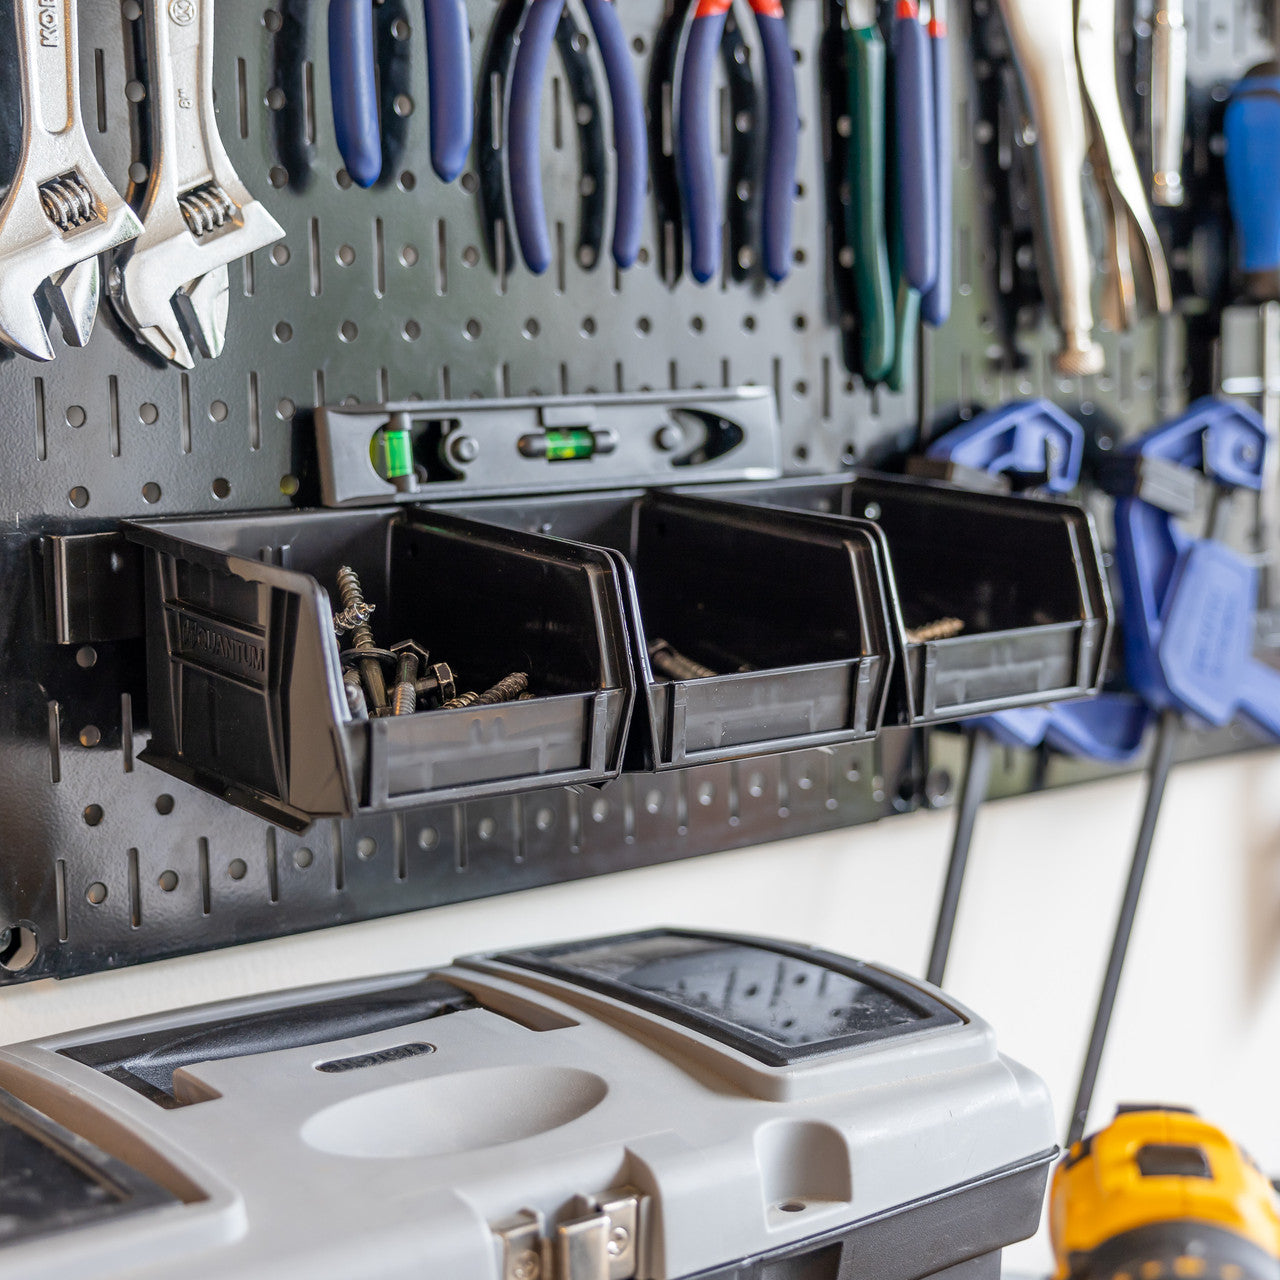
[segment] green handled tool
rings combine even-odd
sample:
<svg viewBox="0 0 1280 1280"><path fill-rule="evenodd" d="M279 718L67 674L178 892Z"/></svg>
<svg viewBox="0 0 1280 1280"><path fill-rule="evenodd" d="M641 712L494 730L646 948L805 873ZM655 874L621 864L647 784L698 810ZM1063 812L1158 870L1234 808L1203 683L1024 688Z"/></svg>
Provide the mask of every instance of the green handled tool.
<svg viewBox="0 0 1280 1280"><path fill-rule="evenodd" d="M856 257L853 266L860 318L863 375L868 382L884 381L894 365L895 335L895 312L886 227L886 47L877 22L877 0L845 0L847 20L843 34L846 66L850 197L846 207L846 238Z"/></svg>

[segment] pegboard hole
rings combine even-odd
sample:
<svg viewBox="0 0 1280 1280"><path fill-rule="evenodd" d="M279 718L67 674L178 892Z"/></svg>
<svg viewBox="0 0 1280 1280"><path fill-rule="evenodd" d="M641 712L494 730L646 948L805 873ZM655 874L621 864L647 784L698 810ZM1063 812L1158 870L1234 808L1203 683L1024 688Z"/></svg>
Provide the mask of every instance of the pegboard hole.
<svg viewBox="0 0 1280 1280"><path fill-rule="evenodd" d="M578 264L584 269L589 270L593 269L596 264L597 259L595 251L590 245L584 245L579 248L577 255ZM590 193L584 191L584 195Z"/></svg>
<svg viewBox="0 0 1280 1280"><path fill-rule="evenodd" d="M408 268L415 266L419 260L419 252L415 245L407 244L401 247L399 254L399 260L402 265Z"/></svg>
<svg viewBox="0 0 1280 1280"><path fill-rule="evenodd" d="M153 504L159 501L162 495L161 487L155 482L148 482L143 485L141 492L143 499L149 504Z"/></svg>
<svg viewBox="0 0 1280 1280"><path fill-rule="evenodd" d="M296 867L301 870L309 868L313 863L314 859L314 855L310 848L304 846L295 850L293 856L293 860Z"/></svg>
<svg viewBox="0 0 1280 1280"><path fill-rule="evenodd" d="M284 321L279 321L274 328L274 336L277 342L284 344L289 342L292 338L293 334L292 326L288 323Z"/></svg>
<svg viewBox="0 0 1280 1280"><path fill-rule="evenodd" d="M177 873L171 869L167 869L160 874L157 879L157 883L161 890L167 893L173 892L177 887L179 883L179 877Z"/></svg>
<svg viewBox="0 0 1280 1280"><path fill-rule="evenodd" d="M122 7L122 14L127 21L137 21L141 16L142 11L140 3L136 0L126 0Z"/></svg>
<svg viewBox="0 0 1280 1280"><path fill-rule="evenodd" d="M803 314L798 314L793 319L793 328L798 332L804 332L808 327L808 317Z"/></svg>
<svg viewBox="0 0 1280 1280"><path fill-rule="evenodd" d="M96 804L90 804L84 808L82 816L84 821L87 826L94 827L100 825L105 816L103 806Z"/></svg>
<svg viewBox="0 0 1280 1280"><path fill-rule="evenodd" d="M286 104L287 99L283 90L277 86L273 86L267 92L264 98L264 103L268 110L275 111L281 110Z"/></svg>
<svg viewBox="0 0 1280 1280"><path fill-rule="evenodd" d="M212 483L211 490L214 497L219 500L224 500L230 496L231 490L230 482L226 478L218 477Z"/></svg>
<svg viewBox="0 0 1280 1280"><path fill-rule="evenodd" d="M644 799L644 805L645 811L651 815L657 815L663 810L663 796L661 792L655 789L648 792Z"/></svg>
<svg viewBox="0 0 1280 1280"><path fill-rule="evenodd" d="M356 853L358 858L363 861L367 861L373 858L377 851L377 843L375 839L371 837L366 836L360 838L356 845Z"/></svg>
<svg viewBox="0 0 1280 1280"><path fill-rule="evenodd" d="M242 859L236 858L229 863L227 869L228 876L234 881L239 881L244 879L247 873L247 863Z"/></svg>
<svg viewBox="0 0 1280 1280"><path fill-rule="evenodd" d="M647 317L640 317L637 321L636 327L639 333L647 335L652 331L652 321Z"/></svg>
<svg viewBox="0 0 1280 1280"><path fill-rule="evenodd" d="M149 170L146 164L140 161L135 161L129 166L128 175L131 183L136 186L140 187L146 184L149 178Z"/></svg>
<svg viewBox="0 0 1280 1280"><path fill-rule="evenodd" d="M209 407L208 415L211 421L220 423L226 420L229 411L226 403L220 400L214 400Z"/></svg>
<svg viewBox="0 0 1280 1280"><path fill-rule="evenodd" d="M24 923L0 930L0 967L9 972L22 972L32 964L38 955L39 949L38 939L34 928Z"/></svg>
<svg viewBox="0 0 1280 1280"><path fill-rule="evenodd" d="M283 266L287 265L291 257L290 249L282 243L273 247L271 251L270 258L273 264L279 266Z"/></svg>
<svg viewBox="0 0 1280 1280"><path fill-rule="evenodd" d="M282 26L282 15L278 10L272 9L267 9L263 15L262 21L267 30L273 33L279 32Z"/></svg>
<svg viewBox="0 0 1280 1280"><path fill-rule="evenodd" d="M643 56L646 51L647 45L643 37L637 36L632 39L632 49L635 54Z"/></svg>
<svg viewBox="0 0 1280 1280"><path fill-rule="evenodd" d="M796 397L803 398L809 394L809 384L803 380L797 380L793 386L793 390Z"/></svg>
<svg viewBox="0 0 1280 1280"><path fill-rule="evenodd" d="M90 495L88 489L82 486L75 486L69 491L68 499L73 508L82 509L87 506L90 500Z"/></svg>
<svg viewBox="0 0 1280 1280"><path fill-rule="evenodd" d="M343 244L337 250L335 256L338 263L342 266L346 267L350 266L355 262L356 256L356 251L350 244Z"/></svg>
<svg viewBox="0 0 1280 1280"><path fill-rule="evenodd" d="M747 786L747 792L753 798L762 798L765 788L765 779L763 774L757 772L751 774L748 779Z"/></svg>
<svg viewBox="0 0 1280 1280"><path fill-rule="evenodd" d="M174 811L175 803L173 796L167 793L163 793L156 797L155 806L157 813L163 816L168 816Z"/></svg>
<svg viewBox="0 0 1280 1280"><path fill-rule="evenodd" d="M699 315L694 315L690 321L690 328L697 333L702 333L705 329L706 325L703 317Z"/></svg>
<svg viewBox="0 0 1280 1280"><path fill-rule="evenodd" d="M464 327L465 336L470 340L477 340L481 335L482 331L482 327L480 323L477 319L472 318L467 321Z"/></svg>
<svg viewBox="0 0 1280 1280"><path fill-rule="evenodd" d="M140 103L146 98L146 87L140 80L131 80L126 83L125 90L126 97L129 102L136 104Z"/></svg>
<svg viewBox="0 0 1280 1280"><path fill-rule="evenodd" d="M276 409L277 416L282 420L288 420L292 418L296 411L296 405L290 398L282 398L277 402Z"/></svg>
<svg viewBox="0 0 1280 1280"><path fill-rule="evenodd" d="M474 195L477 191L479 187L479 183L477 175L471 171L463 174L460 180L460 184L464 192Z"/></svg>
<svg viewBox="0 0 1280 1280"><path fill-rule="evenodd" d="M96 906L100 905L106 901L108 894L106 885L101 882L93 882L87 887L85 896L88 902L92 905Z"/></svg>
<svg viewBox="0 0 1280 1280"><path fill-rule="evenodd" d="M424 827L419 832L417 841L420 849L424 851L428 851L436 847L439 841L439 833L434 827Z"/></svg>
<svg viewBox="0 0 1280 1280"><path fill-rule="evenodd" d="M398 176L398 185L400 189L406 192L412 192L416 186L416 176L412 171L406 170Z"/></svg>
<svg viewBox="0 0 1280 1280"><path fill-rule="evenodd" d="M341 189L346 190L352 187L353 181L348 171L341 167L335 174L335 181L337 186Z"/></svg>
<svg viewBox="0 0 1280 1280"><path fill-rule="evenodd" d="M469 267L474 267L478 265L480 260L480 253L478 248L473 245L468 245L462 250L461 258L465 266Z"/></svg>
<svg viewBox="0 0 1280 1280"><path fill-rule="evenodd" d="M583 319L580 330L583 336L588 337L592 337L597 333L598 327L597 321L594 317L588 316Z"/></svg>
<svg viewBox="0 0 1280 1280"><path fill-rule="evenodd" d="M84 669L90 669L96 664L98 656L96 650L91 646L86 645L78 649L76 655L76 659L77 665Z"/></svg>
<svg viewBox="0 0 1280 1280"><path fill-rule="evenodd" d="M353 342L358 338L358 327L354 321L345 320L340 327L339 334L341 340L348 343Z"/></svg>
<svg viewBox="0 0 1280 1280"><path fill-rule="evenodd" d="M393 38L400 42L406 40L410 37L411 31L410 24L404 18L398 18L393 21L391 31Z"/></svg>
<svg viewBox="0 0 1280 1280"><path fill-rule="evenodd" d="M806 1207L802 1202L796 1201L785 1201L778 1205L780 1211L787 1213L796 1213L803 1212Z"/></svg>
<svg viewBox="0 0 1280 1280"><path fill-rule="evenodd" d="M280 491L283 496L292 498L298 493L300 486L299 478L291 474L287 474L281 477L280 484Z"/></svg>
<svg viewBox="0 0 1280 1280"><path fill-rule="evenodd" d="M535 815L534 823L537 830L543 832L551 829L555 822L555 814L553 810L549 808L544 807L539 809Z"/></svg>
<svg viewBox="0 0 1280 1280"><path fill-rule="evenodd" d="M153 425L158 419L159 415L159 411L156 405L150 402L145 402L139 406L138 414L139 420L145 425Z"/></svg>
<svg viewBox="0 0 1280 1280"><path fill-rule="evenodd" d="M87 419L86 411L80 405L70 405L66 411L65 418L67 425L73 428L78 428L83 426Z"/></svg>
<svg viewBox="0 0 1280 1280"><path fill-rule="evenodd" d="M535 339L540 333L540 325L537 319L531 317L525 321L522 331L525 339Z"/></svg>
<svg viewBox="0 0 1280 1280"><path fill-rule="evenodd" d="M100 744L101 740L101 732L97 726L91 724L83 727L78 734L78 740L83 747L92 748Z"/></svg>
<svg viewBox="0 0 1280 1280"><path fill-rule="evenodd" d="M402 335L406 341L416 341L421 335L421 326L419 322L411 318L403 324Z"/></svg>
<svg viewBox="0 0 1280 1280"><path fill-rule="evenodd" d="M483 841L488 841L493 838L497 831L497 822L491 817L485 817L478 822L476 830L479 838Z"/></svg>
<svg viewBox="0 0 1280 1280"><path fill-rule="evenodd" d="M748 332L753 332L757 326L757 321L755 316L750 314L743 317L742 324L743 329Z"/></svg>
<svg viewBox="0 0 1280 1280"><path fill-rule="evenodd" d="M403 118L410 116L413 112L414 108L414 102L411 96L407 94L399 94L394 98L393 105L393 109L396 115Z"/></svg>

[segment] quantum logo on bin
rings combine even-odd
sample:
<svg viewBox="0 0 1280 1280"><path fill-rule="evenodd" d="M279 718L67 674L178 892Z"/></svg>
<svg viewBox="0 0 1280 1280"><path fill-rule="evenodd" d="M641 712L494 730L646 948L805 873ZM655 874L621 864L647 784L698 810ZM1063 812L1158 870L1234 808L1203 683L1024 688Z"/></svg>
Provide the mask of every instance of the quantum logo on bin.
<svg viewBox="0 0 1280 1280"><path fill-rule="evenodd" d="M258 684L266 683L266 645L254 636L171 607L171 634L173 638L175 655Z"/></svg>

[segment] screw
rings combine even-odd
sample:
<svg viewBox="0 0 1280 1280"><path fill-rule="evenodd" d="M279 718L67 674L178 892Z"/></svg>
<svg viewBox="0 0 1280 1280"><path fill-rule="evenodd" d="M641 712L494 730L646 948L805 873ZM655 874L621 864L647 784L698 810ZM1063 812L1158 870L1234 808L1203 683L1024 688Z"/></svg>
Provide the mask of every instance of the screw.
<svg viewBox="0 0 1280 1280"><path fill-rule="evenodd" d="M716 676L717 672L690 659L677 651L664 639L656 639L649 642L648 651L653 666L660 674L680 681L709 678Z"/></svg>
<svg viewBox="0 0 1280 1280"><path fill-rule="evenodd" d="M367 697L372 714L379 715L386 709L388 702L386 686L380 660L371 657L361 660L359 664ZM337 583L345 612L349 612L354 616L367 609L361 584L357 573L350 566L341 566L338 572ZM376 648L366 615L366 620L352 628L351 645L356 650Z"/></svg>
<svg viewBox="0 0 1280 1280"><path fill-rule="evenodd" d="M359 674L353 669L348 668L344 673L343 680L345 693L349 709L357 719L368 719L368 710L363 687Z"/></svg>
<svg viewBox="0 0 1280 1280"><path fill-rule="evenodd" d="M509 675L479 696L476 705L493 705L517 699L519 695L527 690L529 682L528 673L518 672Z"/></svg>
<svg viewBox="0 0 1280 1280"><path fill-rule="evenodd" d="M452 699L456 694L456 682L451 669L447 664L440 663L428 668L428 674L417 679L415 686L415 692L418 699L425 699L428 695L435 694L442 703Z"/></svg>
<svg viewBox="0 0 1280 1280"><path fill-rule="evenodd" d="M369 622L376 606L363 603L356 609L345 609L333 616L335 634L341 636L361 625Z"/></svg>
<svg viewBox="0 0 1280 1280"><path fill-rule="evenodd" d="M965 627L963 620L951 617L934 620L919 627L906 629L906 638L909 643L923 643L952 638L964 631Z"/></svg>
<svg viewBox="0 0 1280 1280"><path fill-rule="evenodd" d="M469 707L479 703L480 695L473 692L466 692L444 703L439 709L445 710Z"/></svg>
<svg viewBox="0 0 1280 1280"><path fill-rule="evenodd" d="M399 656L392 707L392 715L408 715L415 713L417 704L416 684L419 668L429 657L426 651L412 641L405 641L393 646L391 651Z"/></svg>

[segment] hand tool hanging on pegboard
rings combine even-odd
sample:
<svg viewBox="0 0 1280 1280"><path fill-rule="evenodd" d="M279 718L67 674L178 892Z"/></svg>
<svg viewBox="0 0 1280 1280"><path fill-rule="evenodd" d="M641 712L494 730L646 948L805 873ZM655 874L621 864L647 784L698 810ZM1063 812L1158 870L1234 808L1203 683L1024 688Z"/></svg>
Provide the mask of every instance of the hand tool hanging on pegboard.
<svg viewBox="0 0 1280 1280"><path fill-rule="evenodd" d="M714 70L732 0L698 0L690 21L677 74L676 99L678 168L684 220L689 232L690 272L699 283L708 283L720 269L723 254L721 202L719 198L712 125L712 89ZM799 124L799 115L794 60L781 0L750 0L764 54L767 113L767 140L764 147L763 200L761 260L766 275L777 283L790 274Z"/></svg>
<svg viewBox="0 0 1280 1280"><path fill-rule="evenodd" d="M928 980L939 986L943 982L978 812L987 794L994 748L1001 745L1031 749L1048 746L1068 754L1113 764L1129 763L1140 751L1150 716L1144 702L1127 694L1105 692L1089 700L1010 709L976 719L967 726L968 752L953 832L952 844L927 970ZM971 487L986 487L992 477L1013 477L1050 495L1066 495L1079 483L1084 450L1084 432L1077 422L1049 400L1036 400L993 410L937 439L911 470Z"/></svg>
<svg viewBox="0 0 1280 1280"><path fill-rule="evenodd" d="M223 350L229 314L230 293L228 265L280 239L285 232L263 205L253 198L235 171L219 135L213 97L213 48L215 29L213 0L144 0L140 20L145 26L150 132L146 188L139 211L143 229L137 238L114 254L108 279L110 297L119 316L141 344L182 369L194 367L193 347L211 359Z"/></svg>
<svg viewBox="0 0 1280 1280"><path fill-rule="evenodd" d="M55 356L42 307L57 321L67 345L84 347L93 329L101 295L99 256L135 238L142 229L136 217L112 186L89 147L81 114L76 0L15 0L13 8L17 31L18 72L23 134L17 174L0 211L0 340L31 359L50 360Z"/></svg>
<svg viewBox="0 0 1280 1280"><path fill-rule="evenodd" d="M328 21L330 83L336 139L347 172L357 185L368 188L378 181L383 168L383 142L379 117L378 60L374 29L373 0L329 0ZM465 0L424 0L426 36L431 165L442 182L451 183L461 174L471 147L473 101L469 26Z"/></svg>

